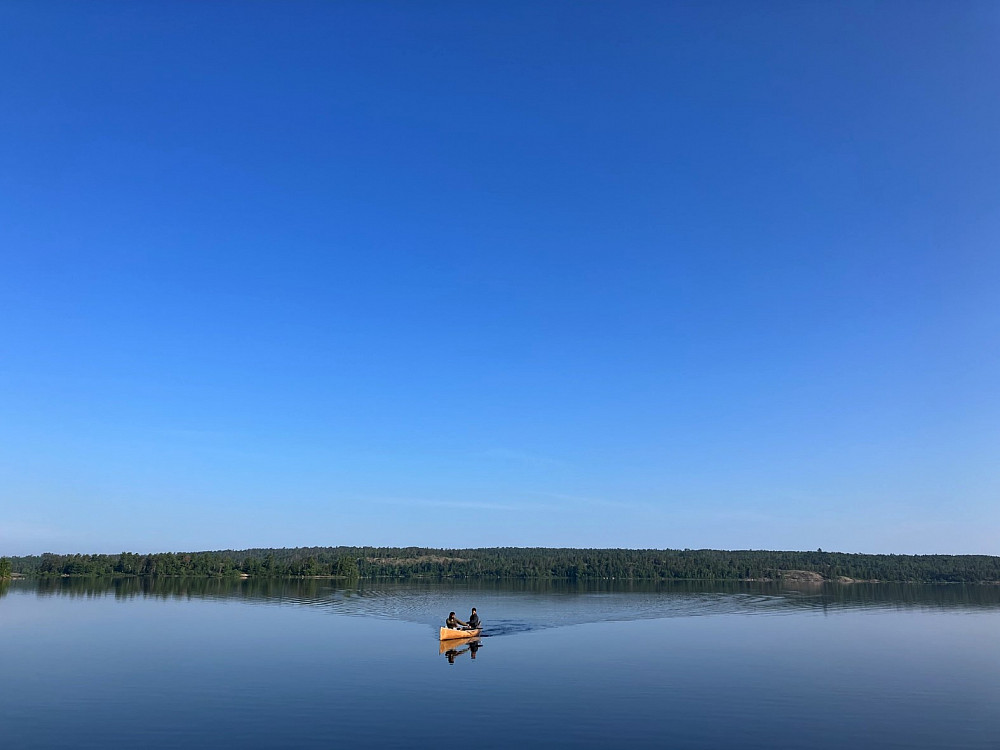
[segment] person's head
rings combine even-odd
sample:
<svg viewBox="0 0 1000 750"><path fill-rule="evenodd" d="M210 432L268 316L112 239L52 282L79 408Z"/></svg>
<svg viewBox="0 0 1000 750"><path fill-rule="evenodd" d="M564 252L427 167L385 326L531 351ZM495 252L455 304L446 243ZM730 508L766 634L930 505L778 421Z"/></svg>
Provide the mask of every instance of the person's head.
<svg viewBox="0 0 1000 750"><path fill-rule="evenodd" d="M471 613L476 613L476 609L474 606L471 611L473 612Z"/></svg>
<svg viewBox="0 0 1000 750"><path fill-rule="evenodd" d="M453 610L451 613L450 611L449 617L455 617L455 613Z"/></svg>

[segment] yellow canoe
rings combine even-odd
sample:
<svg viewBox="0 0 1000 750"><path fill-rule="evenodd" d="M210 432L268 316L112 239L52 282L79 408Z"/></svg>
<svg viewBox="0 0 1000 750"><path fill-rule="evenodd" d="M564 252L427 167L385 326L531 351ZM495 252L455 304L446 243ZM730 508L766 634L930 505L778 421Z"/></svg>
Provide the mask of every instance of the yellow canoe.
<svg viewBox="0 0 1000 750"><path fill-rule="evenodd" d="M464 639L477 637L481 633L481 629L467 630L463 630L441 627L439 640Z"/></svg>

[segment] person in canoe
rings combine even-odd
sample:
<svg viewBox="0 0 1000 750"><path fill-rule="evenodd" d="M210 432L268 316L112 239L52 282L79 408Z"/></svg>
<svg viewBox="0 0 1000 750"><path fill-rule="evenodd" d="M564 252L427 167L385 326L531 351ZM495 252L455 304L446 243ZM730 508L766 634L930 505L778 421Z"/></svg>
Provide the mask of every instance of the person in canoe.
<svg viewBox="0 0 1000 750"><path fill-rule="evenodd" d="M478 629L481 627L481 623L475 607L472 607L470 618L468 622L468 627L471 629Z"/></svg>
<svg viewBox="0 0 1000 750"><path fill-rule="evenodd" d="M457 619L455 612L451 612L446 621L446 627L451 629L460 630L464 630L469 628L469 623Z"/></svg>

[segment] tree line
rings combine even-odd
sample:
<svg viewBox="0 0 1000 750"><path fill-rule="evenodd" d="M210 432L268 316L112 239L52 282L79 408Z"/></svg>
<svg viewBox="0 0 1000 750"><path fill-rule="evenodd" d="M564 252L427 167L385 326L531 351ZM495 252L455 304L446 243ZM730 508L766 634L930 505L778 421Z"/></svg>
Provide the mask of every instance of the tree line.
<svg viewBox="0 0 1000 750"><path fill-rule="evenodd" d="M378 578L476 578L489 577L533 579L722 580L777 580L793 571L812 571L827 580L850 579L869 581L941 583L1000 582L1000 557L983 555L879 555L817 551L601 549L540 548L487 548L463 549L347 547L310 547L300 548L229 550L182 553L61 554L47 553L36 556L13 557L10 561L12 571L34 576L171 577L307 577L320 576Z"/></svg>

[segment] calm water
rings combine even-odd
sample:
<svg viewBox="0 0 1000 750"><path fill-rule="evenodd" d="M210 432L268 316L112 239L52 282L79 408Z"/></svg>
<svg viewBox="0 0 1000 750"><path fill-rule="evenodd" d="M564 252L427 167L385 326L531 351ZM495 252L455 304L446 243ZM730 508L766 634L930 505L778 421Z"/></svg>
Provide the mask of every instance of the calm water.
<svg viewBox="0 0 1000 750"><path fill-rule="evenodd" d="M162 582L22 581L0 589L0 748L241 748L422 747L471 744L480 748L653 746L671 748L1000 748L1000 587L848 586L793 590L751 585L560 585L364 583L346 590L329 581L253 582L173 581ZM450 609L464 617L476 605L487 627L480 647L440 652L436 629Z"/></svg>

